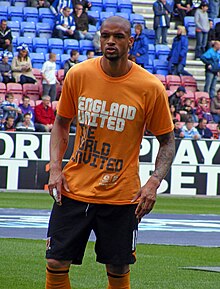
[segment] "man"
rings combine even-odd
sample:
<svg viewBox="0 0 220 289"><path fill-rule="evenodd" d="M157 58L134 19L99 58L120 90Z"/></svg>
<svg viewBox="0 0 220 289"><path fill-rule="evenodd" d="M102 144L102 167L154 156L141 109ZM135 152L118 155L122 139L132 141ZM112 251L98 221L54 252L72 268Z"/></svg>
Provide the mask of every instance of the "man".
<svg viewBox="0 0 220 289"><path fill-rule="evenodd" d="M184 138L185 139L197 140L201 138L201 137L198 131L194 126L194 122L192 118L188 118L185 122L185 123L182 128L182 132L180 133L180 137Z"/></svg>
<svg viewBox="0 0 220 289"><path fill-rule="evenodd" d="M209 95L211 99L214 98L215 94L215 90L217 82L218 74L220 71L219 63L220 61L220 55L218 51L220 50L220 41L215 41L213 47L212 47L209 49L203 54L202 55L200 59L205 63L205 82L204 91L209 93Z"/></svg>
<svg viewBox="0 0 220 289"><path fill-rule="evenodd" d="M192 9L191 6L191 1L189 0L175 0L175 5L176 5L179 16L181 23L181 25L185 26L184 25L184 20L185 16L190 16L190 13Z"/></svg>
<svg viewBox="0 0 220 289"><path fill-rule="evenodd" d="M58 38L64 39L65 38L73 38L79 40L79 33L74 29L76 28L75 23L73 16L70 15L71 11L72 10L68 7L64 7L62 11L62 12L59 13L56 18L56 24L53 33L53 37Z"/></svg>
<svg viewBox="0 0 220 289"><path fill-rule="evenodd" d="M167 31L170 26L170 14L172 11L172 7L165 1L167 0L158 0L153 3L154 18L154 29L156 32L156 40L155 44L162 44L167 45ZM160 40L161 38L161 42Z"/></svg>
<svg viewBox="0 0 220 289"><path fill-rule="evenodd" d="M203 118L200 118L198 122L198 126L197 124L196 128L199 133L201 137L202 138L209 139L213 138L213 134L211 130L207 127L207 119Z"/></svg>
<svg viewBox="0 0 220 289"><path fill-rule="evenodd" d="M22 114L21 110L18 106L14 101L14 95L12 94L6 94L5 97L5 102L4 100L1 104L1 108L3 111L3 118L4 120L8 118L9 116L14 118L15 124L21 120L22 118Z"/></svg>
<svg viewBox="0 0 220 289"><path fill-rule="evenodd" d="M74 9L74 13L73 14L76 26L76 30L79 34L79 39L77 40L82 39L93 40L93 36L92 34L88 32L89 28L89 21L87 13L82 10L84 10L82 4L77 4Z"/></svg>
<svg viewBox="0 0 220 289"><path fill-rule="evenodd" d="M7 50L12 52L12 35L11 30L7 25L7 20L3 19L2 19L0 23L0 48L4 49L2 50Z"/></svg>
<svg viewBox="0 0 220 289"><path fill-rule="evenodd" d="M92 50L87 50L86 53L87 59L91 59L95 57L95 52Z"/></svg>
<svg viewBox="0 0 220 289"><path fill-rule="evenodd" d="M25 113L23 119L23 121L18 123L17 123L16 127L16 131L33 131L31 132L35 131L34 123L31 120L31 114L29 113Z"/></svg>
<svg viewBox="0 0 220 289"><path fill-rule="evenodd" d="M78 63L79 63L78 57L79 59L79 52L76 50L72 49L70 53L70 57L69 59L65 61L64 66L64 79L66 75L66 74L71 67Z"/></svg>
<svg viewBox="0 0 220 289"><path fill-rule="evenodd" d="M4 51L2 55L2 62L0 64L0 81L6 84L9 83L13 83L15 82L15 78L12 75L11 66L8 62L9 58L9 52Z"/></svg>
<svg viewBox="0 0 220 289"><path fill-rule="evenodd" d="M101 27L101 45L103 56L86 61L74 66L68 73L65 79L54 126L51 136L50 151L50 168L49 189L50 195L56 199L51 215L48 233L46 259L47 257L46 288L71 288L68 276L70 264L81 264L84 252L91 230L95 232L97 238L96 243L97 261L106 265L108 280L108 289L130 289L129 264L135 263L135 248L138 223L144 215L150 212L156 200L157 189L171 166L175 151L173 128L165 89L158 79L134 63L128 60L128 51L133 42L130 32L130 23L126 19L116 16L106 18ZM141 189L138 173L138 156L144 128L155 134L160 144L154 171L145 185ZM62 160L67 147L69 136L69 126L74 116L77 116L77 129L74 152L67 166L62 170Z"/></svg>
<svg viewBox="0 0 220 289"><path fill-rule="evenodd" d="M49 132L52 130L55 118L54 112L50 105L50 96L46 95L44 96L42 96L42 101L39 105L35 106L35 127L36 131L41 132Z"/></svg>
<svg viewBox="0 0 220 289"><path fill-rule="evenodd" d="M171 106L172 104L175 108L175 110L178 114L181 109L182 105L181 97L183 97L183 96L186 92L185 87L181 86L179 86L176 91L177 92L175 92L171 95L170 96L168 99L169 101L169 105Z"/></svg>
<svg viewBox="0 0 220 289"><path fill-rule="evenodd" d="M23 101L20 105L19 103L19 109L20 107L23 116L28 113L29 114L31 115L31 120L34 124L35 118L34 109L31 107L30 102L30 97L28 96L24 96L22 100Z"/></svg>

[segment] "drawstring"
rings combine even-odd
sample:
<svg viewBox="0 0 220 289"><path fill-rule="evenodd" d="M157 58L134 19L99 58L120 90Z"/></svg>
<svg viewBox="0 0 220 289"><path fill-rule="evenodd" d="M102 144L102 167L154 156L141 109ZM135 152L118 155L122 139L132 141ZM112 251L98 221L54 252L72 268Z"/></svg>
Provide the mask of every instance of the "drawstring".
<svg viewBox="0 0 220 289"><path fill-rule="evenodd" d="M85 214L87 217L87 214L90 204L87 204L87 206L85 210Z"/></svg>

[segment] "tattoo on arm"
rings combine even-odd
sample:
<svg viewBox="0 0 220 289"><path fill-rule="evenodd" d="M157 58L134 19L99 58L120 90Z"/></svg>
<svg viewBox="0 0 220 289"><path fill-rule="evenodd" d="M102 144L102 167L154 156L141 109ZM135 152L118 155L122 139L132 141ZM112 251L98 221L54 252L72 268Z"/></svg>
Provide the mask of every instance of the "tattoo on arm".
<svg viewBox="0 0 220 289"><path fill-rule="evenodd" d="M159 140L160 145L156 160L155 166L155 170L152 175L158 178L160 182L162 181L168 172L170 168L175 155L175 140L173 132L159 136L157 136L158 142Z"/></svg>

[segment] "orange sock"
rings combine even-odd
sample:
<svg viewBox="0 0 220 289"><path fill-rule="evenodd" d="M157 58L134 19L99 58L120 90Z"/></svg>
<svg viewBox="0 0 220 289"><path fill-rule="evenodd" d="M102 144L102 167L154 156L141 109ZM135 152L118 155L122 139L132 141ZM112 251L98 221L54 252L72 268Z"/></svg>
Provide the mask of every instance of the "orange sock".
<svg viewBox="0 0 220 289"><path fill-rule="evenodd" d="M46 274L46 285L45 289L71 289L68 273L69 272L69 268L68 267L66 268L57 269L51 268L48 266L47 265Z"/></svg>
<svg viewBox="0 0 220 289"><path fill-rule="evenodd" d="M109 283L107 289L131 289L130 284L130 271L124 274L115 274L108 272L107 273L108 277L108 281Z"/></svg>

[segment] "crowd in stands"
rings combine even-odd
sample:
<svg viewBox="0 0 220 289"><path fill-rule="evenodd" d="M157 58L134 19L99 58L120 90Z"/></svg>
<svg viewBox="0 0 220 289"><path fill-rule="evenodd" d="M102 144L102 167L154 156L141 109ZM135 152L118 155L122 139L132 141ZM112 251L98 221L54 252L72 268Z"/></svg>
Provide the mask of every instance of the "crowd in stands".
<svg viewBox="0 0 220 289"><path fill-rule="evenodd" d="M18 43L13 30L8 23L13 18L9 15L1 19L0 26L0 51L1 55L0 70L0 83L5 85L5 91L0 89L0 130L16 130L50 132L55 118L56 106L64 78L69 69L80 62L101 55L99 27L106 16L119 15L130 20L132 27L132 33L135 42L128 53L128 58L156 75L164 84L168 92L171 113L173 118L177 137L198 139L203 138L219 138L220 108L220 91L216 92L217 77L220 70L219 64L220 58L220 33L218 34L218 23L213 26L214 20L218 15L212 17L212 0L208 3L203 1L179 0L174 1L157 0L153 3L154 23L154 31L148 30L145 26L144 17L137 14L135 19L130 1L123 9L112 6L103 8L104 4L93 9L96 4L85 0L56 0L52 1L42 0L28 0L24 7L32 7L38 9L39 15L35 23L50 24L49 36L37 34L30 43L25 43L25 36L22 43ZM185 22L186 16L194 16L196 45L195 50L195 59L200 59L204 62L206 70L206 80L203 94L196 98L197 87L193 76L185 69L188 46L189 29ZM167 44L167 32L170 26L170 18L177 18L176 23L177 33L173 40L171 50ZM33 53L41 52L43 59L41 63L35 63ZM39 17L41 9L49 9L47 21ZM45 39L45 44L34 48L34 38ZM21 85L19 94L8 86L12 83ZM27 84L34 85L36 92L34 96L31 92L25 89ZM61 47L48 44L53 38L61 41ZM189 85L183 81L183 76L189 77L195 85ZM169 83L168 76L176 76L179 80L175 83ZM215 130L211 129L212 134L206 133L210 124L216 124ZM80 47L81 40L88 40L89 46ZM70 44L64 48L65 40L71 40ZM74 122L70 131L75 132ZM100 18L101 13L104 17Z"/></svg>

